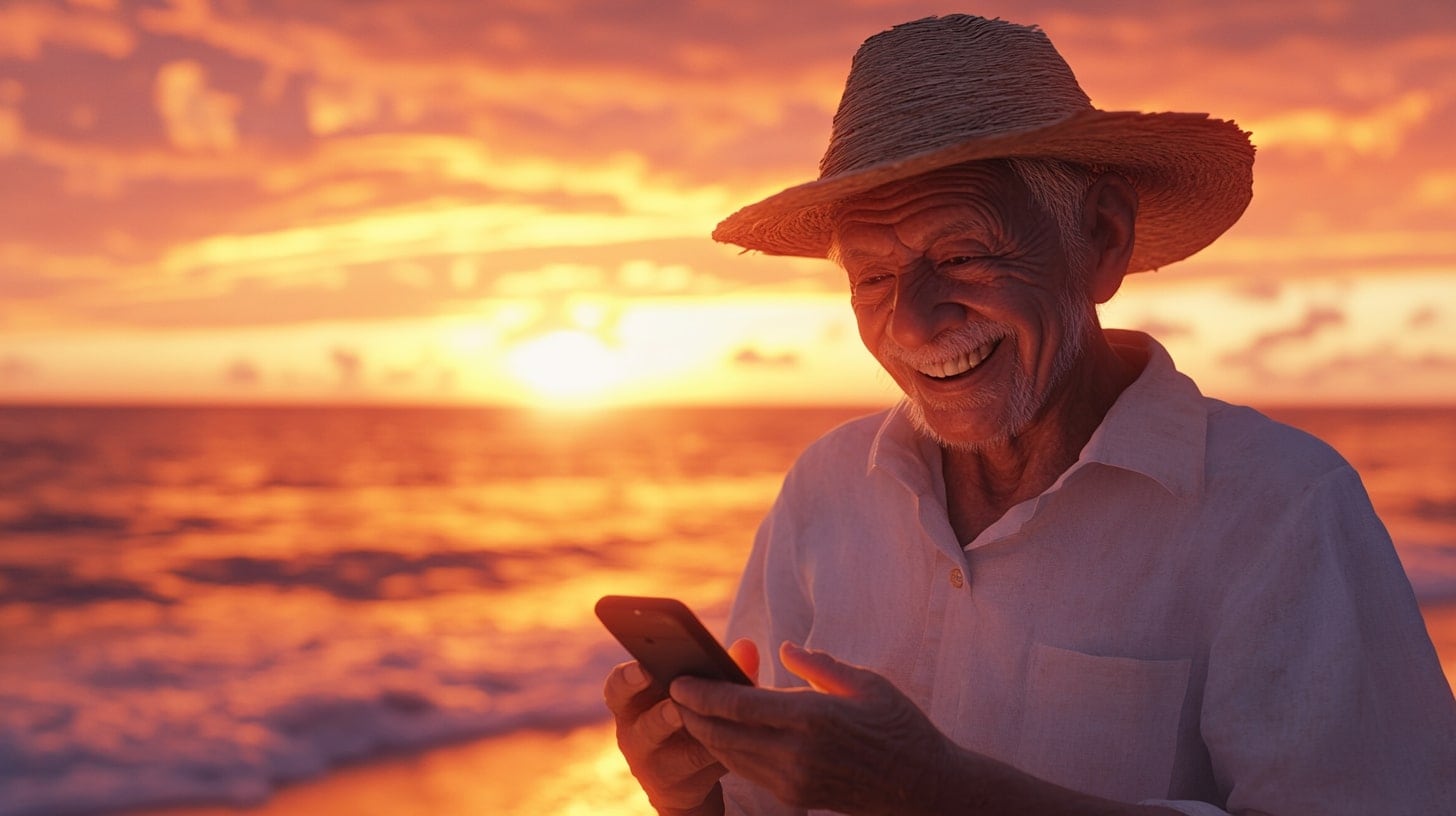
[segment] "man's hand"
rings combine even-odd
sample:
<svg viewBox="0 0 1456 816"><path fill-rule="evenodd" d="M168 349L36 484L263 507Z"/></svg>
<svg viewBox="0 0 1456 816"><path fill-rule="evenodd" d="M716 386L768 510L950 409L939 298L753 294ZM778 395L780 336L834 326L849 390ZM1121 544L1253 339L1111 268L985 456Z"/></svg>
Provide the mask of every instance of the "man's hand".
<svg viewBox="0 0 1456 816"><path fill-rule="evenodd" d="M810 683L811 689L779 690L741 687L689 678L675 680L670 691L689 734L726 768L768 790L785 803L800 808L821 808L856 814L905 814L937 799L936 787L953 758L954 746L912 702L883 676L839 661L829 655L784 643L779 654L785 667Z"/></svg>
<svg viewBox="0 0 1456 816"><path fill-rule="evenodd" d="M604 689L605 701L615 717L618 745L632 772L659 813L704 816L724 813L718 780L726 770L703 745L685 730L679 708L635 661L618 665L608 676ZM741 639L729 647L730 654L749 677L756 679L759 662L758 650L750 640Z"/></svg>
<svg viewBox="0 0 1456 816"><path fill-rule="evenodd" d="M791 807L827 809L850 814L987 814L1026 813L1089 816L1176 815L1173 810L1110 801L1071 790L1037 778L1004 763L957 746L928 720L918 707L882 675L837 660L828 654L784 643L779 652L784 667L809 682L811 688L783 690L752 688L689 678L674 680L670 693L689 736L727 769L766 789Z"/></svg>

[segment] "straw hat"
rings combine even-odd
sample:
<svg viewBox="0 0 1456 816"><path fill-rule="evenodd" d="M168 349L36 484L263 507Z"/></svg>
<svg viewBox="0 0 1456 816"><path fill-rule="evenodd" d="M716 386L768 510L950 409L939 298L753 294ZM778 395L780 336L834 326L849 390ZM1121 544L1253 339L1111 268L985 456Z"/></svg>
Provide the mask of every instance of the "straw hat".
<svg viewBox="0 0 1456 816"><path fill-rule="evenodd" d="M1210 243L1237 220L1251 199L1254 148L1237 124L1194 113L1107 112L1094 108L1052 43L1040 29L964 14L908 22L869 38L855 55L817 180L796 186L735 212L716 227L713 238L770 254L826 257L830 244L832 204L845 198L894 181L973 160L1007 157L1054 158L1118 171L1139 191L1140 205L1130 272L1150 270L1187 257Z"/></svg>

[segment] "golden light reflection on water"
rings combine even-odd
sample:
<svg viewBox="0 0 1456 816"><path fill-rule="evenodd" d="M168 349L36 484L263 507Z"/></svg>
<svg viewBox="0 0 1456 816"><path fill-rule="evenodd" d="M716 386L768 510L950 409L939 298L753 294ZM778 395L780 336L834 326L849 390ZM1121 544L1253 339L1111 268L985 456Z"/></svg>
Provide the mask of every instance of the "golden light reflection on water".
<svg viewBox="0 0 1456 816"><path fill-rule="evenodd" d="M73 457L55 486L65 501L33 511L0 503L0 520L33 532L19 537L6 556L38 569L64 566L51 591L88 593L116 587L158 598L0 606L6 644L42 660L0 666L27 674L0 681L8 693L74 713L69 739L131 768L137 740L157 767L178 769L175 791L207 784L196 796L266 798L271 777L299 778L371 752L428 750L418 756L373 762L288 788L253 813L649 813L603 725L544 732L605 717L599 694L601 676L620 651L594 620L591 605L603 593L681 596L719 632L755 524L772 500L794 451L849 414L733 411L549 417L515 413L376 411L303 414L252 411L94 417L96 456ZM1357 464L1405 559L1428 557L1412 574L1442 580L1455 495L1444 479L1456 466L1448 412L1295 412L1277 415L1327 439ZM1456 605L1424 608L1448 677L1456 676ZM219 771L240 768L224 783L191 774L194 747L179 732L215 754ZM478 743L431 749L454 735L502 733ZM107 452L134 434L132 457ZM286 764L269 764L280 749L296 752ZM429 721L437 730L410 742ZM62 552L85 553L61 564Z"/></svg>
<svg viewBox="0 0 1456 816"><path fill-rule="evenodd" d="M564 732L526 731L496 740L444 747L423 755L345 768L325 778L285 789L258 807L245 810L225 807L174 808L155 812L161 816L315 816L321 813L347 813L353 816L394 816L424 812L436 816L588 816L651 816L654 812L614 746L609 725L602 724Z"/></svg>

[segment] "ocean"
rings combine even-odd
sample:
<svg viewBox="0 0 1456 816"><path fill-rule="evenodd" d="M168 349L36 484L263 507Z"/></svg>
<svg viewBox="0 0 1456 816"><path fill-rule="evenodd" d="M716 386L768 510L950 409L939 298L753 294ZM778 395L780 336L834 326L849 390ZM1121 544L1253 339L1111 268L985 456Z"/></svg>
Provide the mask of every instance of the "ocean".
<svg viewBox="0 0 1456 816"><path fill-rule="evenodd" d="M600 594L668 594L684 599L720 632L738 569L786 468L806 443L863 408L638 409L575 415L467 408L119 407L0 407L0 816L59 816L189 803L256 805L282 787L370 757L408 755L450 743L602 723L601 679L623 656L590 611ZM1302 408L1267 412L1324 438L1357 467L1393 537L1423 607L1456 603L1456 408ZM508 774L479 785L518 785Z"/></svg>

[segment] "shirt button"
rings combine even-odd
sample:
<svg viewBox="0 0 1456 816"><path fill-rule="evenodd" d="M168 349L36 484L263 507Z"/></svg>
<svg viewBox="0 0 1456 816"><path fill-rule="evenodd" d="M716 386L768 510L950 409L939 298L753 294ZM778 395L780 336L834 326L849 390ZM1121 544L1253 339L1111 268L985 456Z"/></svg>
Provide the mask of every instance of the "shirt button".
<svg viewBox="0 0 1456 816"><path fill-rule="evenodd" d="M958 589L963 587L965 582L963 573L960 568L953 568L949 574L949 579L952 586Z"/></svg>

